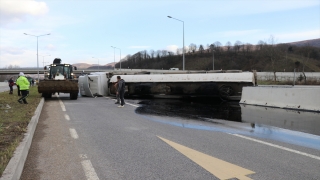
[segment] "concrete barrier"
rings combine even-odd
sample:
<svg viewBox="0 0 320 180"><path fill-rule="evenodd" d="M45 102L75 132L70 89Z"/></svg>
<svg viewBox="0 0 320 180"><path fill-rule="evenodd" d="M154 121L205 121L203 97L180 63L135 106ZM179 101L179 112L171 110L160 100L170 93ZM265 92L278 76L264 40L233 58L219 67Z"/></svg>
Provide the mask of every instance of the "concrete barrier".
<svg viewBox="0 0 320 180"><path fill-rule="evenodd" d="M272 128L275 127L292 130L293 131L300 131L306 133L315 135L320 136L320 130L319 132L320 122L320 113L316 112L299 111L286 109L267 107L248 105L241 104L241 118L243 122L253 123L257 125L267 125L264 127L270 127L270 131L272 131Z"/></svg>
<svg viewBox="0 0 320 180"><path fill-rule="evenodd" d="M246 104L262 106L274 107L291 109L313 111L320 111L320 86L273 86L258 86L254 87L244 87L242 93L240 104Z"/></svg>

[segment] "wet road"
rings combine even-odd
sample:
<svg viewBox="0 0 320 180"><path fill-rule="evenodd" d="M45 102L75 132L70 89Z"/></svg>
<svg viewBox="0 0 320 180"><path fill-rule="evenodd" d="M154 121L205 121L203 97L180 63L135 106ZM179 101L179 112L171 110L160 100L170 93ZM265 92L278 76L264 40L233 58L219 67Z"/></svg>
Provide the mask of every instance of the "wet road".
<svg viewBox="0 0 320 180"><path fill-rule="evenodd" d="M176 100L126 100L125 108L118 108L112 99L104 98L79 98L75 101L69 100L68 95L61 95L60 99L56 97L46 101L39 122L23 174L22 179L236 179L320 179L320 136L312 133L315 129L302 128L302 132L298 132L295 125L299 121L282 118L279 126L275 126L276 122L270 120L271 116L265 122L259 118L258 108L252 110L248 107L242 107L235 103L207 102ZM274 111L270 110L275 118L279 118ZM289 112L289 118L294 116L294 112ZM308 115L300 112L304 118ZM311 119L310 123L319 123ZM317 114L310 116L317 118Z"/></svg>

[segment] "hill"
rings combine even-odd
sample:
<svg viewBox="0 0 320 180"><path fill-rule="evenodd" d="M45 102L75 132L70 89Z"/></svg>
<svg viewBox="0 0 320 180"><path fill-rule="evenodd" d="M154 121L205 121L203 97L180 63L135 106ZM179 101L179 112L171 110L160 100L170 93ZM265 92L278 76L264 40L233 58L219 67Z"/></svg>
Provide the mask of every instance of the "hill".
<svg viewBox="0 0 320 180"><path fill-rule="evenodd" d="M302 41L287 43L289 44L297 46L308 46L308 45L313 47L317 47L320 48L320 37L319 39L315 39Z"/></svg>
<svg viewBox="0 0 320 180"><path fill-rule="evenodd" d="M201 45L196 49L188 50L185 54L185 70L212 70L213 66L213 58L215 70L219 69L228 70L234 69L246 71L256 70L259 71L292 71L295 69L299 71L320 72L320 47L317 47L320 42L320 39L310 40L281 44L268 44L264 42L257 44L259 45L243 44L239 41L233 45L227 46L217 46L216 44L212 44L206 49ZM134 69L168 69L173 67L182 69L182 53L177 54L163 50L149 52L145 51L141 51L131 56L126 56L126 60L122 62L122 67L128 67ZM118 62L115 67L118 68L120 64ZM197 47L195 44L193 47Z"/></svg>
<svg viewBox="0 0 320 180"><path fill-rule="evenodd" d="M80 69L94 69L98 68L98 65L96 64L80 63L76 63L74 64L71 65L78 67L76 68ZM100 65L99 68L104 69L109 69L113 68L115 63L113 62L111 63L109 63L104 65Z"/></svg>

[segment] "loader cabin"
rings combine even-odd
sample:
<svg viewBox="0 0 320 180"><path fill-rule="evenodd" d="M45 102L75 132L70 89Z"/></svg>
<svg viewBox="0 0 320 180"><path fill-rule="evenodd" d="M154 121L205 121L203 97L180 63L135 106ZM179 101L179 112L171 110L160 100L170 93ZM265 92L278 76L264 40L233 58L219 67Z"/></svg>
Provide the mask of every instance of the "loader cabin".
<svg viewBox="0 0 320 180"><path fill-rule="evenodd" d="M74 79L73 69L74 67L74 70L77 70L77 68L72 66L73 65L67 64L61 64L61 59L59 58L55 58L52 64L48 67L48 71L46 74L46 78L50 79L59 80L70 79ZM44 67L44 70L47 70L47 67Z"/></svg>

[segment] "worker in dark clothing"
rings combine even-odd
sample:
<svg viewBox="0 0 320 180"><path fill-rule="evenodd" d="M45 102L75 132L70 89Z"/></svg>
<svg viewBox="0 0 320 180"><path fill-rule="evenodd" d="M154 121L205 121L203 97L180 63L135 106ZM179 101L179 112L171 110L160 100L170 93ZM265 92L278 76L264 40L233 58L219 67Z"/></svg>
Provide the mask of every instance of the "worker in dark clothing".
<svg viewBox="0 0 320 180"><path fill-rule="evenodd" d="M120 104L120 96L117 92L116 94L116 98L117 100L115 104ZM116 79L118 80L114 85L115 88L118 92L118 81L120 80Z"/></svg>
<svg viewBox="0 0 320 180"><path fill-rule="evenodd" d="M123 79L122 80L120 76L117 76L118 84L117 95L119 95L121 102L120 106L117 107L124 107L124 103L125 105L124 101L125 85L125 81Z"/></svg>
<svg viewBox="0 0 320 180"><path fill-rule="evenodd" d="M12 76L9 81L8 80L10 90L9 94L13 94L13 90L14 82Z"/></svg>

